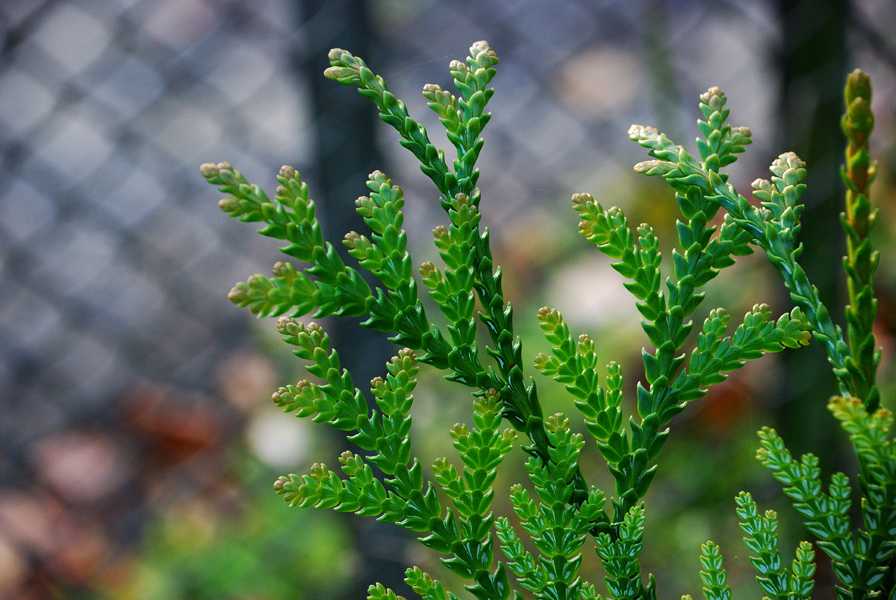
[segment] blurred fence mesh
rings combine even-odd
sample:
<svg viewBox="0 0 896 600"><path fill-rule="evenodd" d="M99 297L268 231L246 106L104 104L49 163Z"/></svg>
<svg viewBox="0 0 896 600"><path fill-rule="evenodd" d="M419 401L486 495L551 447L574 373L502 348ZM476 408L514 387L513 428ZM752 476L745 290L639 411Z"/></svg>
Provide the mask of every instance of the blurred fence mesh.
<svg viewBox="0 0 896 600"><path fill-rule="evenodd" d="M244 237L220 226L216 208L198 186L195 161L211 153L231 156L251 171L267 172L269 165L288 157L301 158L301 99L285 60L294 41L283 3L262 3L250 11L244 2L211 6L200 2L74 3L49 2L36 9L33 2L5 3L3 102L4 217L3 388L8 401L2 439L16 446L74 420L109 416L109 397L141 377L203 388L213 365L241 339L247 322L221 302L221 286L242 272L257 269Z"/></svg>
<svg viewBox="0 0 896 600"><path fill-rule="evenodd" d="M411 159L397 148L393 133L379 127L376 143L343 124L342 105L322 102L308 82L318 74L328 40L339 39L353 19L370 19L370 59L440 142L445 140L417 92L424 82L447 83L447 63L476 39L487 38L503 58L481 167L485 220L497 224L497 244L509 246L544 214L564 210L570 191L615 185L641 153L624 139L627 123L647 120L673 133L692 131L694 97L710 83L726 89L739 123L751 125L757 142L735 177L740 186L765 170L786 119L778 95L778 54L794 31L780 29L781 2L452 2L370 2L291 2L287 0L152 0L66 1L6 0L0 4L0 157L4 179L0 197L0 395L0 486L0 545L25 551L26 568L45 559L46 540L15 528L17 517L35 510L89 504L96 511L137 501L101 528L110 531L104 558L139 532L145 500L154 496L138 483L158 458L145 444L129 445L136 434L162 436L174 455L228 440L240 432L241 422L220 398L235 356L253 346L251 321L223 299L228 286L253 272L267 270L275 255L273 246L218 214L214 196L196 174L199 162L227 159L259 183L271 186L277 166L291 162L308 173L316 195L332 203L330 223L339 224L362 189L362 178L335 176L331 168L343 148L354 148L360 170L378 150L407 192L412 243L425 247L428 227L439 219L435 196ZM860 64L875 77L878 98L893 97L896 55L885 24L896 24L894 6L882 0L856 3L844 18L846 64ZM66 497L66 481L91 478L91 464L120 461L123 474L97 474L96 497ZM214 476L214 464L180 472L173 485L183 495ZM821 35L824 9L795 24L805 36ZM884 127L892 126L892 102L879 115ZM795 94L812 95L794 72Z"/></svg>

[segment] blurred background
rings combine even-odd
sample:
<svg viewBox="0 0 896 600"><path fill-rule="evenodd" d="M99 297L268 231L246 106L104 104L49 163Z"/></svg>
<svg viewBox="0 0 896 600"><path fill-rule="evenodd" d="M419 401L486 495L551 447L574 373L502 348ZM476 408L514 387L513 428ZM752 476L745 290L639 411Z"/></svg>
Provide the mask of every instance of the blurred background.
<svg viewBox="0 0 896 600"><path fill-rule="evenodd" d="M892 338L896 324L896 213L896 106L896 5L887 0L618 1L226 0L6 0L0 3L0 281L0 598L244 599L358 598L373 580L399 585L403 568L413 562L439 572L438 561L397 529L321 512L289 510L270 491L273 477L322 459L333 463L345 440L274 411L268 397L277 385L299 377L299 365L273 337L271 321L257 322L225 301L229 286L255 272L266 272L277 257L275 244L226 219L196 170L203 161L227 160L268 189L280 164L294 164L307 176L331 240L358 226L352 206L370 169L382 168L406 189L408 229L417 262L435 255L428 231L443 220L434 191L366 101L320 76L330 46L346 47L368 59L443 146L448 145L418 92L425 82L448 83L447 63L479 38L491 41L501 57L481 167L484 220L489 224L528 360L544 348L533 314L542 303L562 308L573 326L597 337L602 360L619 359L632 387L639 376L639 349L645 342L632 303L606 260L578 237L568 195L584 190L659 228L668 253L675 211L669 191L630 170L643 156L624 134L632 121L654 124L681 141L694 139L697 94L714 84L727 91L735 125L750 125L756 142L731 172L743 192L781 150L795 150L809 163L810 183L803 235L806 267L829 303L840 305L844 291L838 264L844 248L840 229L841 89L846 72L859 65L874 79L877 123L872 145L882 171L872 195L883 214L876 235L881 249L879 339L885 350L881 376L885 403L893 406ZM819 450L826 470L853 466L824 404L834 389L822 353L816 348L754 362L678 418L649 499L646 567L656 573L663 597L698 591L698 544L711 536L724 547L736 594L757 596L735 521L732 496L744 488L781 514L788 553L803 532L768 475L753 459L756 428L776 425L795 451ZM470 393L425 370L415 409L416 445L425 462L449 451L447 428L468 417ZM736 315L761 299L781 311L789 307L780 284L762 257L746 257L712 284L703 310L723 305ZM359 384L380 372L392 349L381 337L343 320L325 323ZM563 391L538 377L546 412L575 410ZM582 466L594 481L610 483L595 452L588 450ZM502 471L499 486L523 478L518 452ZM819 597L831 597L829 567L819 560ZM585 570L596 581L600 568L589 550ZM508 510L500 492L496 509Z"/></svg>

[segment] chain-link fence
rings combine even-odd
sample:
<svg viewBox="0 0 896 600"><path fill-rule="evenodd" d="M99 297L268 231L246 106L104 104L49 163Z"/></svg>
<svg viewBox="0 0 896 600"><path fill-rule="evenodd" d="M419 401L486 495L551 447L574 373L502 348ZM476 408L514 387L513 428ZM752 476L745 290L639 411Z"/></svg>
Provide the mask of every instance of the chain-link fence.
<svg viewBox="0 0 896 600"><path fill-rule="evenodd" d="M279 164L293 163L307 172L334 236L346 230L367 169L386 166L407 190L410 234L415 247L428 248L427 230L440 219L434 194L412 161L354 93L319 79L327 46L344 44L366 55L438 141L445 142L418 92L425 82L447 83L447 63L480 37L490 40L502 59L481 168L485 220L496 226L498 253L510 262L509 289L522 293L534 285L524 266L535 254L556 252L542 228L565 208L570 191L624 189L631 165L642 157L624 138L628 122L649 121L684 139L691 133L696 95L711 83L726 89L738 122L752 126L756 144L736 173L738 186L762 173L787 130L812 143L810 114L839 88L846 65L860 64L875 77L880 130L893 130L896 52L889 36L896 14L890 2L831 3L642 1L638 2L304 2L285 0L7 0L0 5L0 153L4 178L0 199L0 393L0 544L1 584L28 585L59 578L76 583L88 564L112 564L119 547L136 542L162 476L166 493L187 495L207 484L224 462L220 451L245 430L245 406L276 380L257 348L249 319L225 302L228 286L273 262L273 246L219 215L214 196L196 174L199 162L227 159L259 183L270 185ZM373 337L346 360L375 373L387 348ZM838 161L835 145L815 156L819 164ZM811 60L826 46L830 64ZM795 62L796 46L810 58Z"/></svg>

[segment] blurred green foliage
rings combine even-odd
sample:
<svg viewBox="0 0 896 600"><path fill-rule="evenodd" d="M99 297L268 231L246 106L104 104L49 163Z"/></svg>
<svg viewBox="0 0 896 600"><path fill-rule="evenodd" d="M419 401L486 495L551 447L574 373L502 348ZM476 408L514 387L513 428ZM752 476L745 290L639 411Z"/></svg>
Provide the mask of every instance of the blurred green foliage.
<svg viewBox="0 0 896 600"><path fill-rule="evenodd" d="M249 600L289 600L321 598L338 594L350 578L354 557L351 551L351 537L340 519L324 514L300 513L289 509L270 489L271 471L255 459L242 455L235 462L236 479L229 484L235 486L232 498L221 498L217 492L175 504L165 511L151 524L142 547L129 569L129 576L120 584L112 583L102 597L141 600ZM250 490L249 495L243 496L241 490Z"/></svg>

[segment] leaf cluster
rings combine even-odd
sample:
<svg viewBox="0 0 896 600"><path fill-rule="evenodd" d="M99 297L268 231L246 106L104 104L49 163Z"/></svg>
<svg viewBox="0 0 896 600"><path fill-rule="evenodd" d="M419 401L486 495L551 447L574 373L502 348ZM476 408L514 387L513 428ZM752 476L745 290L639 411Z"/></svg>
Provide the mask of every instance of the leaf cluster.
<svg viewBox="0 0 896 600"><path fill-rule="evenodd" d="M846 189L845 210L841 217L847 240L847 253L843 260L850 303L845 307L846 337L837 325L798 261L803 249L798 239L806 174L805 164L793 152L781 154L771 165L771 180L758 179L751 184L758 207L736 192L720 168L730 161L698 139L699 159L652 128L634 125L629 136L647 149L653 160L637 164L636 171L665 179L675 190L698 189L726 210L726 221L739 229L750 244L762 250L779 272L791 296L809 324L812 336L823 344L841 392L827 406L846 433L858 459L861 527L853 527L852 485L847 474L834 473L825 491L818 458L810 452L795 460L778 434L771 428L760 429L757 457L779 482L817 544L832 562L839 598L870 598L896 593L893 558L896 553L896 508L893 501L896 487L891 412L880 408L880 394L874 380L880 357L872 331L877 307L872 278L880 260L868 237L878 215L867 196L876 168L868 153L868 140L875 121L870 109L871 85L869 77L857 69L848 76L844 94L845 111L840 125L847 141L841 176ZM800 543L789 575L781 564L777 548L776 516L770 512L760 516L748 493L737 497L737 511L761 588L773 598L809 598L814 570L809 542ZM710 544L704 547L702 579L706 598L730 597L717 546ZM705 137L706 122L699 123Z"/></svg>
<svg viewBox="0 0 896 600"><path fill-rule="evenodd" d="M645 223L633 228L620 208L605 207L587 192L572 195L582 237L608 257L638 309L647 346L642 350L633 411L627 415L622 365L598 357L598 344L587 334L575 335L557 310L545 306L536 316L550 349L534 358L535 368L567 389L615 483L612 495L586 483L579 466L587 440L562 413L544 418L534 379L525 374L522 349L479 209L478 168L498 58L487 42L476 42L465 59L449 63L453 92L429 83L421 91L455 151L453 161L431 142L428 132L362 59L343 49L331 50L325 76L366 96L432 182L448 222L432 230L441 265L425 261L415 269L404 228L404 192L380 170L370 174L355 207L369 231L345 233L341 250L324 238L307 185L294 167L282 166L273 198L228 163L204 164L201 174L224 194L219 206L230 218L261 224L260 234L279 240L290 261L276 262L270 275L255 275L233 287L228 298L259 317L281 316L276 328L313 377L278 389L272 399L284 411L343 431L358 451L341 454L338 471L316 462L306 473L281 476L273 487L290 505L348 512L389 522L410 530L467 584L466 591L479 599L523 598L521 590L541 600L594 600L603 597L581 574L582 550L590 538L601 562L608 599L654 599L656 580L640 568L646 522L644 502L674 417L752 359L819 341L824 345L843 396L830 403L860 458L862 528L851 530L851 486L846 475L835 474L825 492L815 456L794 460L773 429L761 430L759 458L780 482L820 547L833 561L841 598L878 595L888 581L896 545L896 450L889 433L893 417L881 408L874 375L879 359L871 329L874 308L872 278L878 259L866 237L876 217L866 197L874 168L868 157L870 83L855 73L847 84L844 130L849 141L843 175L848 191L843 223L850 240L845 262L850 292L846 339L798 262L803 248L798 241L807 168L793 152L780 155L771 166L771 179L753 182L757 206L736 192L722 169L733 164L751 141L750 130L730 125L726 96L715 86L700 96L696 156L653 128L633 124L628 137L646 149L651 159L635 166L637 172L663 178L673 189L678 210L672 254L664 261L655 229ZM414 456L411 440L413 395L420 363L442 371L446 378L472 389L473 421L450 429L457 459L440 458L426 467ZM813 545L801 542L788 569L781 563L775 514L761 513L748 493L737 497L737 513L760 587L772 598L810 598L815 570ZM767 305L757 303L736 325L723 307L712 308L699 326L694 323L710 282L739 258L759 249L777 268L797 307L776 317ZM369 386L370 403L345 370L324 329L306 318L351 316L403 347ZM496 516L492 509L498 467L511 451L516 432L523 435L528 483L510 487L512 515ZM706 599L731 599L719 546L708 541L702 548L700 577ZM444 600L458 597L416 566L405 573L408 586L423 599ZM399 599L393 590L374 584L369 599Z"/></svg>

